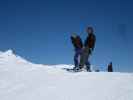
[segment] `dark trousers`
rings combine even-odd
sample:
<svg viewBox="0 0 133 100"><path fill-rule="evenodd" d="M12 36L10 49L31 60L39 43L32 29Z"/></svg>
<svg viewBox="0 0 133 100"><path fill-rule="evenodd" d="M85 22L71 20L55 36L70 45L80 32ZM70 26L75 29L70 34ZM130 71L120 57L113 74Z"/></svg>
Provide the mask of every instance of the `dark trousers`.
<svg viewBox="0 0 133 100"><path fill-rule="evenodd" d="M78 48L76 49L75 49L74 62L76 68L80 67L79 66L80 58L82 53L82 49Z"/></svg>
<svg viewBox="0 0 133 100"><path fill-rule="evenodd" d="M80 63L81 59L81 58L83 54L83 51L85 50L81 49L77 48L79 49L75 49L75 53L74 58L75 68L79 68L80 66L81 61ZM82 61L85 63L81 65L85 66L83 65L85 65L87 70L90 70L90 62L88 60L89 56L83 55L87 58L84 58L82 59L86 61Z"/></svg>
<svg viewBox="0 0 133 100"><path fill-rule="evenodd" d="M80 59L80 63L79 64L80 68L81 68L85 67L83 66L86 65L86 68L89 72L90 70L90 64L88 60L91 53L91 51L89 47L85 47L82 52Z"/></svg>

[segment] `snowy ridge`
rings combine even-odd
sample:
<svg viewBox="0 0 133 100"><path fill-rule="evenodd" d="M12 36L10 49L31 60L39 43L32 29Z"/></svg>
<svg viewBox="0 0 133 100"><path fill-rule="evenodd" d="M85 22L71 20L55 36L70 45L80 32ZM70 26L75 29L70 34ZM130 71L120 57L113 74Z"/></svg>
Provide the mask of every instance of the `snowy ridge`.
<svg viewBox="0 0 133 100"><path fill-rule="evenodd" d="M65 68L72 67L72 65L66 65L62 64L58 65L50 65L34 64L13 53L12 49L7 51L5 52L0 52L0 100L133 100L133 74L131 73L122 73L116 72L112 73L102 72L95 73L97 72L87 73L89 72L71 73L67 72L60 69Z"/></svg>
<svg viewBox="0 0 133 100"><path fill-rule="evenodd" d="M8 50L5 52L0 52L0 60L7 61L8 63L12 63L10 62L14 63L16 62L21 63L19 62L24 63L31 63L21 57L13 53L13 50Z"/></svg>

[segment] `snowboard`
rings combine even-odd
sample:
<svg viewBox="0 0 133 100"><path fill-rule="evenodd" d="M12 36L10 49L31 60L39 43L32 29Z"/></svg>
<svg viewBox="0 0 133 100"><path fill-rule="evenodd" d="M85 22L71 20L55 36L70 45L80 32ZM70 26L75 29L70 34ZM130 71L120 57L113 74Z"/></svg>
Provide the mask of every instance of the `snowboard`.
<svg viewBox="0 0 133 100"><path fill-rule="evenodd" d="M63 68L63 70L67 70L66 71L75 73L78 72L85 72L87 70L83 69L76 70L73 68Z"/></svg>

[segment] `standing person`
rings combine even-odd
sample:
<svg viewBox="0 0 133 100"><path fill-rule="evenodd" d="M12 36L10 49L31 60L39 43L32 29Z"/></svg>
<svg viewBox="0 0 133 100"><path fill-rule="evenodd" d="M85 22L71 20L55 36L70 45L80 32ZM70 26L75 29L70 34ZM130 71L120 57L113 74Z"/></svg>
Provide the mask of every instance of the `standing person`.
<svg viewBox="0 0 133 100"><path fill-rule="evenodd" d="M87 38L86 38L84 46L82 56L81 54L79 69L85 68L84 67L85 64L86 66L86 70L90 72L91 71L90 66L90 62L88 61L89 57L92 53L94 49L96 40L96 36L94 35L94 31L92 27L87 27L87 30L86 30L88 34Z"/></svg>
<svg viewBox="0 0 133 100"><path fill-rule="evenodd" d="M80 60L79 62L80 58L80 57L82 53L83 44L81 39L80 36L76 35L78 34L73 33L71 37L71 40L75 50L74 61L75 66L74 69L75 71L79 66L79 64Z"/></svg>
<svg viewBox="0 0 133 100"><path fill-rule="evenodd" d="M108 66L108 72L113 72L113 68L112 63L111 61Z"/></svg>

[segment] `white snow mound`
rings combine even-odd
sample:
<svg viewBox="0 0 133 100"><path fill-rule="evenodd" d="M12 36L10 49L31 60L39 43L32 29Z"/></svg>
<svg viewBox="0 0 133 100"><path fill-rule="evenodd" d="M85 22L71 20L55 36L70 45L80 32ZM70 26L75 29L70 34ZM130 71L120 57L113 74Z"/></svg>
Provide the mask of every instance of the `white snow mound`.
<svg viewBox="0 0 133 100"><path fill-rule="evenodd" d="M70 73L63 70L61 69L65 67L72 67L72 65L62 65L64 64L56 65L48 65L34 64L26 60L21 57L14 54L12 50L9 50L5 52L0 52L0 100L133 100L133 74L131 73L122 73L116 72L112 73L102 72L95 73L97 72L87 73L89 72Z"/></svg>

